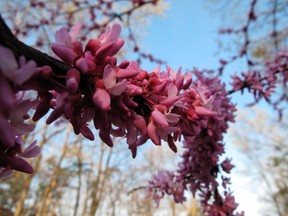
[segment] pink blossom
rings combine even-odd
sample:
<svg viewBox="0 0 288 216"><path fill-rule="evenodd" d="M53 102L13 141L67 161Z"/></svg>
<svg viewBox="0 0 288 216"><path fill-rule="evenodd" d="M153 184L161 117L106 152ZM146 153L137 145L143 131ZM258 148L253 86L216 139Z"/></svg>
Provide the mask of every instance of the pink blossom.
<svg viewBox="0 0 288 216"><path fill-rule="evenodd" d="M172 107L167 113L159 116L157 111L155 117L160 124L157 129L154 119L149 124L154 124L153 133L154 137L160 139L161 133L157 132L161 127L165 126L166 122L162 115L166 115L166 119L169 124L177 125L184 140L184 152L177 171L169 175L174 177L172 182L184 184L179 191L178 197L184 197L184 190L189 189L195 196L196 192L200 193L201 201L204 206L209 206L209 202L214 199L216 203L205 209L208 214L221 214L225 215L228 213L234 216L234 211L236 207L229 197L227 200L227 205L224 207L218 205L218 201L222 196L217 192L218 184L216 178L218 174L220 165L218 164L219 156L224 153L221 134L227 130L227 122L234 119L233 113L235 108L226 95L225 86L216 78L206 78L196 71L193 72L197 77L199 81L191 82L193 88L187 89L181 94L181 90L185 84L178 83L181 98L171 103ZM164 187L163 180L158 176L154 176L149 187L150 192L153 192L151 196L155 199L156 203L166 194L174 194L169 191L170 186ZM233 166L226 161L221 164L228 173ZM226 188L229 183L228 179L223 177L223 184ZM162 79L167 79L167 73L161 73ZM173 137L168 136L168 141L177 138L177 135ZM169 73L177 77L173 71L169 68ZM174 142L170 143L170 148L173 149ZM174 199L178 202L182 202L184 199ZM182 118L185 112L186 117ZM177 115L181 113L181 118ZM172 178L166 176L166 179Z"/></svg>
<svg viewBox="0 0 288 216"><path fill-rule="evenodd" d="M153 142L156 145L160 145L160 138L157 132L157 127L155 126L153 121L150 121L147 127L147 131L150 138Z"/></svg>
<svg viewBox="0 0 288 216"><path fill-rule="evenodd" d="M231 164L231 159L229 160L228 158L224 160L221 164L222 169L227 173L230 173L234 166L234 165Z"/></svg>
<svg viewBox="0 0 288 216"><path fill-rule="evenodd" d="M40 153L35 141L22 152L24 145L21 141L21 136L32 130L33 126L27 125L24 121L29 117L27 113L33 107L37 107L33 119L37 121L51 109L53 109L45 123L49 124L61 118L68 120L73 127L75 134L81 134L89 140L94 140L94 135L88 125L93 120L95 129L99 130L99 136L103 142L112 148L113 144L112 136L125 137L133 158L137 155L137 148L149 139L156 145L160 145L164 142L168 144L172 151L177 152L177 141L182 141L184 150L177 172L161 171L150 180L149 191L157 203L165 194L172 195L176 202L183 202L185 198L184 192L188 190L194 195L199 193L201 202L206 207L205 211L209 214L235 215L236 204L233 197L229 192L229 179L221 175L221 170L229 173L233 166L228 159L219 164L219 158L224 152L223 135L228 127L228 122L234 121L235 107L227 96L225 85L221 83L217 77L206 78L197 70L183 74L181 68L176 72L168 66L162 72L160 66L150 73L140 68L136 62L124 61L118 65L115 55L121 48L125 42L120 38L121 27L116 23L97 39L91 39L83 49L83 45L77 39L81 25L72 28L70 32L65 28L60 29L55 36L57 42L51 46L57 56L72 67L65 75L56 78L64 80L64 84L59 88L47 89L31 84L30 88L39 92L37 100L26 100L14 94L15 86L23 86L33 78L38 77L54 77L53 71L49 72L47 76L32 62L25 63L24 59L20 59L20 65L12 61L5 66L0 64L1 73L0 80L2 90L12 97L1 99L5 105L1 110L0 121L0 127L4 128L0 135L1 144L0 175L7 176L12 169L24 172L31 173L33 168L20 157L33 157ZM272 90L261 83L261 76L257 74L253 77L249 74L244 74L246 83L250 83L256 96L263 94L267 95ZM28 75L18 81L15 72L15 77L10 77L8 69L14 71L28 71ZM235 78L235 86L241 86L244 81L240 78ZM221 195L217 189L222 185L225 191ZM267 75L267 82L274 83L273 78ZM2 50L2 55L8 57L10 53ZM217 183L219 178L222 184Z"/></svg>
<svg viewBox="0 0 288 216"><path fill-rule="evenodd" d="M70 32L64 27L63 26L60 30L56 31L55 37L56 43L52 45L51 49L52 48L53 52L65 62L69 64L73 64L73 63L76 58L77 57L82 54L82 44L78 41L76 40L81 28L82 24L80 23L71 28Z"/></svg>
<svg viewBox="0 0 288 216"><path fill-rule="evenodd" d="M151 114L151 116L153 120L154 123L159 126L163 128L165 128L169 126L167 119L166 119L164 114L157 110L157 107Z"/></svg>
<svg viewBox="0 0 288 216"><path fill-rule="evenodd" d="M0 63L0 70L3 76L4 75L7 79L10 75L10 73L16 71L18 67L18 65L16 61L15 57L12 52L8 49L4 47L0 46L0 58L3 60ZM3 59L7 60L8 61L4 63ZM13 80L12 78L11 82Z"/></svg>
<svg viewBox="0 0 288 216"><path fill-rule="evenodd" d="M64 27L63 26L60 30L56 31L55 36L56 43L59 44L63 45L72 46L75 41L76 43L76 40L80 32L82 25L83 24L79 23L78 24L72 27L70 31L66 30L68 29Z"/></svg>
<svg viewBox="0 0 288 216"><path fill-rule="evenodd" d="M111 109L110 102L111 104L111 99L109 93L108 94L107 90L101 88L97 88L93 96L93 101L96 106L102 110L107 110Z"/></svg>
<svg viewBox="0 0 288 216"><path fill-rule="evenodd" d="M21 153L19 155L26 158L33 158L39 155L40 153L40 147L36 145L37 143L36 139L34 142L33 142Z"/></svg>
<svg viewBox="0 0 288 216"><path fill-rule="evenodd" d="M124 44L124 40L120 39L119 38L121 31L121 26L118 24L113 24L111 28L107 28L104 34L101 35L99 39L100 45L99 49L97 50L96 55L99 58L103 58L106 56L112 56L116 54L122 47Z"/></svg>
<svg viewBox="0 0 288 216"><path fill-rule="evenodd" d="M18 65L15 58L13 54L10 50L6 48L1 46L0 49L0 58L3 59L10 59L6 62L2 61L4 63L0 63L0 69L3 75L12 82L17 85L21 85L25 82L29 80L33 75L36 75L39 70L37 70L36 63L33 61L29 61L26 63L25 57L21 56L19 59L19 67Z"/></svg>
<svg viewBox="0 0 288 216"><path fill-rule="evenodd" d="M106 89L107 89L110 94L117 96L121 95L126 89L127 82L128 81L124 79L117 82L117 78L116 71L109 65L107 65L104 70L103 79L104 85Z"/></svg>
<svg viewBox="0 0 288 216"><path fill-rule="evenodd" d="M73 68L74 69L70 69L67 73L66 78L66 87L68 92L73 94L74 93L77 91L80 80L80 72L77 70Z"/></svg>
<svg viewBox="0 0 288 216"><path fill-rule="evenodd" d="M150 185L147 189L148 191L153 192L152 198L156 201L157 206L159 206L160 199L161 200L164 196L166 192L168 195L172 195L176 203L181 202L182 202L186 200L183 193L185 189L185 186L180 182L178 182L176 177L172 172L164 170L163 170L153 175L153 180L149 181Z"/></svg>
<svg viewBox="0 0 288 216"><path fill-rule="evenodd" d="M106 44L112 42L116 42L118 39L121 33L121 26L119 24L115 24L110 28L108 27L105 32L105 33L100 36L99 40L102 44Z"/></svg>
<svg viewBox="0 0 288 216"><path fill-rule="evenodd" d="M133 119L133 124L138 131L143 135L146 135L147 133L147 127L145 119L141 116L139 115L135 115Z"/></svg>
<svg viewBox="0 0 288 216"><path fill-rule="evenodd" d="M280 118L282 114L281 104L285 103L288 99L287 94L287 81L288 79L287 72L288 49L277 52L274 57L270 60L265 63L265 67L262 69L258 69L250 70L246 72L242 72L241 75L231 75L232 81L233 90L230 91L230 94L239 90L243 93L245 89L254 96L254 102L248 105L256 104L263 98L268 104L272 105L274 109L278 111ZM277 83L281 85L284 90L277 96L272 97L272 93L274 93L276 89Z"/></svg>
<svg viewBox="0 0 288 216"><path fill-rule="evenodd" d="M8 178L13 175L13 170L11 170L11 169L7 167L3 168L5 167L0 167L0 179L4 179Z"/></svg>
<svg viewBox="0 0 288 216"><path fill-rule="evenodd" d="M0 83L1 95L0 103L1 101L0 115L0 178L6 178L12 174L12 170L15 170L28 173L32 173L33 169L30 164L20 157L34 157L38 155L40 151L39 147L34 143L23 152L22 151L23 144L22 143L22 136L30 132L34 129L34 125L29 125L24 121L30 117L28 113L33 107L37 105L38 101L31 99L24 99L25 91L18 91L22 88L25 89L26 84L32 83L34 78L41 75L42 68L36 68L36 63L32 61L26 62L24 57L19 57L19 64L10 50L1 46L0 47L0 57L3 61L0 61Z"/></svg>

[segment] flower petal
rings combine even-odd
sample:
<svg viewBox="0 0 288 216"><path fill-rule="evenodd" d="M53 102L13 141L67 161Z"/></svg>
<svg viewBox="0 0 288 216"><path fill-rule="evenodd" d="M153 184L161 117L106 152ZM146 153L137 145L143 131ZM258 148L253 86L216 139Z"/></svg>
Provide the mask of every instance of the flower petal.
<svg viewBox="0 0 288 216"><path fill-rule="evenodd" d="M167 113L166 115L165 113L167 121L171 123L177 123L179 121L180 117L180 115L173 113Z"/></svg>
<svg viewBox="0 0 288 216"><path fill-rule="evenodd" d="M39 156L40 151L41 151L39 146L36 146L37 142L36 140L30 144L24 151L23 153L19 154L21 156L27 158L33 158L37 156L38 154Z"/></svg>
<svg viewBox="0 0 288 216"><path fill-rule="evenodd" d="M80 131L83 136L88 139L92 141L94 140L94 136L91 130L85 125L81 127Z"/></svg>
<svg viewBox="0 0 288 216"><path fill-rule="evenodd" d="M32 119L33 121L37 121L43 117L50 109L50 105L51 97L49 97L50 95L46 97L45 97L42 99L41 100L37 107Z"/></svg>
<svg viewBox="0 0 288 216"><path fill-rule="evenodd" d="M120 82L116 83L113 87L108 89L109 93L113 95L118 96L120 95L126 90L127 80L123 80Z"/></svg>
<svg viewBox="0 0 288 216"><path fill-rule="evenodd" d="M111 29L108 28L105 33L104 36L105 36L102 41L102 43L105 43L114 42L119 38L121 31L121 27L118 23L112 25Z"/></svg>
<svg viewBox="0 0 288 216"><path fill-rule="evenodd" d="M170 83L167 88L168 96L169 97L173 97L177 96L178 92L178 88L172 83Z"/></svg>
<svg viewBox="0 0 288 216"><path fill-rule="evenodd" d="M130 96L135 96L141 94L142 94L143 91L141 87L134 85L130 83L127 83L126 90L126 91L129 95Z"/></svg>
<svg viewBox="0 0 288 216"><path fill-rule="evenodd" d="M156 109L152 112L151 116L153 119L155 123L163 128L168 127L169 125L165 117L165 115Z"/></svg>
<svg viewBox="0 0 288 216"><path fill-rule="evenodd" d="M62 27L62 28L56 31L55 35L55 39L57 44L68 45L69 47L72 43L72 39L66 27Z"/></svg>
<svg viewBox="0 0 288 216"><path fill-rule="evenodd" d="M33 61L28 61L28 62L22 65L21 66L20 68L13 73L13 80L10 81L12 81L16 84L21 85L25 82L29 80L33 75L37 73L37 66L35 62ZM19 58L23 58L25 57L21 57Z"/></svg>
<svg viewBox="0 0 288 216"><path fill-rule="evenodd" d="M10 167L10 168L18 171L23 172L30 174L33 173L33 169L31 165L28 162L21 158L17 156L12 156L12 157L8 155L1 151L0 152L0 167Z"/></svg>
<svg viewBox="0 0 288 216"><path fill-rule="evenodd" d="M0 179L5 179L10 177L11 175L12 177L13 172L14 171L7 167L3 168L0 168Z"/></svg>
<svg viewBox="0 0 288 216"><path fill-rule="evenodd" d="M88 72L89 71L89 67L87 62L85 58L82 57L78 59L75 64L76 64L77 68L84 74Z"/></svg>
<svg viewBox="0 0 288 216"><path fill-rule="evenodd" d="M142 135L146 135L147 133L147 127L145 119L141 116L139 115L135 115L133 122L134 125L137 129Z"/></svg>
<svg viewBox="0 0 288 216"><path fill-rule="evenodd" d="M1 58L0 65L0 70L5 77L9 79L12 73L17 70L18 66L17 62L16 61L15 57L11 50L8 49L2 46L0 46L0 60Z"/></svg>
<svg viewBox="0 0 288 216"><path fill-rule="evenodd" d="M64 107L65 105L63 102L63 104L57 107L53 110L49 116L46 121L46 124L50 124L56 120L61 117L64 111Z"/></svg>
<svg viewBox="0 0 288 216"><path fill-rule="evenodd" d="M72 48L65 46L66 45L53 44L51 47L51 48L55 54L65 62L65 63L70 64L72 65L77 56L75 52L74 52Z"/></svg>
<svg viewBox="0 0 288 216"><path fill-rule="evenodd" d="M103 79L104 85L106 88L107 89L112 88L116 83L116 73L113 68L109 65L108 65L104 68Z"/></svg>
<svg viewBox="0 0 288 216"><path fill-rule="evenodd" d="M103 142L107 144L109 147L113 147L113 142L110 136L110 129L106 128L101 128L99 132L99 136Z"/></svg>
<svg viewBox="0 0 288 216"><path fill-rule="evenodd" d="M176 153L177 152L177 148L171 135L168 135L168 144L171 150Z"/></svg>
<svg viewBox="0 0 288 216"><path fill-rule="evenodd" d="M122 47L124 45L124 41L123 39L119 39L115 44L114 42L114 45L109 51L107 55L112 56L116 54Z"/></svg>
<svg viewBox="0 0 288 216"><path fill-rule="evenodd" d="M128 123L127 132L127 144L129 145L133 145L137 140L137 136L138 134L136 129L132 123L130 122Z"/></svg>
<svg viewBox="0 0 288 216"><path fill-rule="evenodd" d="M96 106L102 110L108 110L112 108L110 106L111 100L109 93L106 90L101 88L97 88L93 96L93 101Z"/></svg>
<svg viewBox="0 0 288 216"><path fill-rule="evenodd" d="M153 125L153 121L150 121L147 127L147 129L148 135L155 145L160 145L160 139L156 131L156 128L154 124Z"/></svg>
<svg viewBox="0 0 288 216"><path fill-rule="evenodd" d="M70 35L72 42L76 41L76 39L78 36L80 32L82 25L82 23L79 23L75 25L71 28L70 33Z"/></svg>
<svg viewBox="0 0 288 216"><path fill-rule="evenodd" d="M66 85L68 92L72 94L76 92L78 88L78 85L80 81L80 73L77 69L73 68L71 69L67 72L66 79Z"/></svg>
<svg viewBox="0 0 288 216"><path fill-rule="evenodd" d="M216 114L216 113L212 111L207 109L207 108L199 106L195 106L195 113L200 116L211 116Z"/></svg>
<svg viewBox="0 0 288 216"><path fill-rule="evenodd" d="M166 105L164 106L170 107L174 105L175 105L176 102L180 99L182 98L179 96L172 96L174 97L169 97L165 99L160 102L161 105Z"/></svg>
<svg viewBox="0 0 288 216"><path fill-rule="evenodd" d="M128 78L138 75L139 71L138 70L130 69L122 69L120 68L117 72L117 78L121 79L126 78Z"/></svg>
<svg viewBox="0 0 288 216"><path fill-rule="evenodd" d="M96 55L98 58L102 58L108 55L112 48L113 48L114 44L114 42L110 42L110 43L105 44L98 49L96 53Z"/></svg>

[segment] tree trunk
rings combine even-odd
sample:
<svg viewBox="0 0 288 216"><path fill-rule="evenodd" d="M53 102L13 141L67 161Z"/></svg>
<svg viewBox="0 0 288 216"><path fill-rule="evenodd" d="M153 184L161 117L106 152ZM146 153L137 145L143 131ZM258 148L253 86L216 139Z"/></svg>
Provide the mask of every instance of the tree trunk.
<svg viewBox="0 0 288 216"><path fill-rule="evenodd" d="M73 216L77 216L77 213L79 205L80 196L81 188L82 184L81 177L83 173L82 172L82 168L83 164L82 159L82 141L80 144L80 148L78 154L77 153L78 163L78 184L77 191L76 200L74 208L74 212Z"/></svg>
<svg viewBox="0 0 288 216"><path fill-rule="evenodd" d="M71 127L68 127L66 135L66 137L60 158L57 164L54 168L53 172L53 176L52 176L48 185L45 189L41 199L41 203L39 208L37 209L36 216L43 216L48 214L50 205L52 198L53 193L55 189L57 186L58 175L59 173L61 164L66 154L68 149L67 147L70 134L71 130Z"/></svg>
<svg viewBox="0 0 288 216"><path fill-rule="evenodd" d="M92 203L91 203L89 215L92 216L94 216L95 215L100 203L104 189L105 184L107 175L108 174L107 170L109 166L109 163L111 158L112 152L112 147L109 151L109 153L104 169L104 174L101 174L103 158L105 151L105 144L104 146L102 142L101 149L101 154L98 169L98 173L97 178L94 184L94 187L92 193Z"/></svg>

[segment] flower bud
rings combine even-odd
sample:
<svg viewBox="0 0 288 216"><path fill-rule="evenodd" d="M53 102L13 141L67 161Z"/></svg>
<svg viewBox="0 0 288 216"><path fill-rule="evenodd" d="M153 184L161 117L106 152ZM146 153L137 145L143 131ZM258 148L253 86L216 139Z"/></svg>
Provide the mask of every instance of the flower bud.
<svg viewBox="0 0 288 216"><path fill-rule="evenodd" d="M73 68L69 70L66 76L66 85L68 92L72 94L76 92L77 91L80 80L80 73L77 69Z"/></svg>

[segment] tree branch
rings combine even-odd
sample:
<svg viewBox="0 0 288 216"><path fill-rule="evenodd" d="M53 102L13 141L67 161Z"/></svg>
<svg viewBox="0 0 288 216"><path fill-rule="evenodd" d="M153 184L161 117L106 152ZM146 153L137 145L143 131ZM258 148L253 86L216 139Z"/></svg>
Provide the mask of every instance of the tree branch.
<svg viewBox="0 0 288 216"><path fill-rule="evenodd" d="M131 190L127 192L127 196L128 196L135 192L139 190L147 189L149 187L147 186L140 186L136 188L134 188Z"/></svg>
<svg viewBox="0 0 288 216"><path fill-rule="evenodd" d="M6 24L0 13L0 45L1 45L8 48L13 52L17 59L21 56L25 56L26 59L35 61L37 64L37 66L50 66L55 74L60 75L66 75L67 71L72 68L71 66L64 63L40 51L25 44L17 39Z"/></svg>

